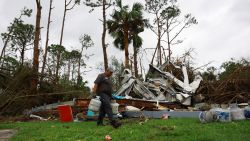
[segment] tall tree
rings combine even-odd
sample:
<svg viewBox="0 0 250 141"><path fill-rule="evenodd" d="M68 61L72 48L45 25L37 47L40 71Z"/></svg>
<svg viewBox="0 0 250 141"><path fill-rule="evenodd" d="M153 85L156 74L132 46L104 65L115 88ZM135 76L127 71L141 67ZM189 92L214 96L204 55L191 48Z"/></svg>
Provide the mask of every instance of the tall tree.
<svg viewBox="0 0 250 141"><path fill-rule="evenodd" d="M40 0L36 0L36 5L37 9L36 18L35 35L34 44L33 61L33 71L34 75L31 83L31 87L32 91L36 92L36 90L38 82L38 76L39 60L39 48L40 32L40 26L41 16L41 12L42 8Z"/></svg>
<svg viewBox="0 0 250 141"><path fill-rule="evenodd" d="M50 24L51 22L51 12L53 8L52 6L53 0L50 0L49 15L48 16L47 29L46 38L46 42L44 50L43 62L42 67L41 73L42 75L41 79L42 81L43 77L45 66L47 59L47 52L49 51L47 51L49 39Z"/></svg>
<svg viewBox="0 0 250 141"><path fill-rule="evenodd" d="M112 19L113 20L108 20L107 23L109 32L115 40L114 41L114 45L119 48L125 50L125 68L129 68L129 53L128 48L129 44L131 41L131 33L135 27L144 26L146 20L143 19L141 15L142 15L143 6L139 3L137 3L133 4L132 10L130 12L128 5L124 6L123 7L122 2L121 0L117 0L117 2L118 10L114 10L114 13L111 15Z"/></svg>
<svg viewBox="0 0 250 141"><path fill-rule="evenodd" d="M12 34L14 27L16 27L17 24L23 22L22 19L23 15L24 16L30 17L32 12L32 9L27 9L25 6L24 8L21 12L20 16L19 17L14 19L13 24L12 22L8 28L8 32L6 33L2 33L1 35L4 42L4 44L0 57L0 63L3 63L2 58L4 58L5 51L8 43Z"/></svg>
<svg viewBox="0 0 250 141"><path fill-rule="evenodd" d="M89 6L93 8L98 7L102 7L102 19L103 17L102 22L103 26L102 41L103 56L104 58L104 67L106 71L108 67L108 61L107 52L106 48L107 50L107 45L105 40L106 36L107 27L106 26L106 10L111 6L114 4L113 0L109 0L109 2L106 1L108 0L97 0L93 1L95 0L89 1L91 0L85 0L84 4L85 3L88 7Z"/></svg>
<svg viewBox="0 0 250 141"><path fill-rule="evenodd" d="M157 36L157 46L151 62L152 65L154 60L154 58L157 51L157 55L158 65L162 65L162 56L163 52L165 54L163 49L161 45L162 39L165 34L167 34L167 42L166 40L168 47L168 61L170 61L171 57L171 45L180 43L183 41L179 40L175 41L175 40L180 34L183 30L193 24L197 24L197 23L196 19L189 14L185 15L183 19L180 20L180 13L181 13L180 9L176 6L177 0L146 0L146 9L149 13L154 15L155 17L153 20L153 24L151 24L150 28Z"/></svg>

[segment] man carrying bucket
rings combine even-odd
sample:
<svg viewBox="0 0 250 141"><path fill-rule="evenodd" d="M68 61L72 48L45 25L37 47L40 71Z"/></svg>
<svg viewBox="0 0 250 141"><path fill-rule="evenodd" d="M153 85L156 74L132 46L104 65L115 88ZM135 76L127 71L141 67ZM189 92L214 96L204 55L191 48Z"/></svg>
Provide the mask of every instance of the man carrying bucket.
<svg viewBox="0 0 250 141"><path fill-rule="evenodd" d="M100 96L100 100L102 104L101 105L99 110L99 114L97 122L98 127L99 126L103 126L103 119L107 113L111 125L115 128L117 128L122 125L113 119L113 115L111 106L112 90L112 86L113 88L112 82L110 79L111 76L114 70L110 67L103 73L98 75L98 76L94 82L95 83L94 85L93 92Z"/></svg>

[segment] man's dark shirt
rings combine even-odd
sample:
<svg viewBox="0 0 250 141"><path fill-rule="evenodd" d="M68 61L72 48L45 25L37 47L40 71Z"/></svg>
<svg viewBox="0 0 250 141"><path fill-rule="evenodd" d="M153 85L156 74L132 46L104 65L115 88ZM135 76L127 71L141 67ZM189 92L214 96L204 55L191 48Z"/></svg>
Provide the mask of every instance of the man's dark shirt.
<svg viewBox="0 0 250 141"><path fill-rule="evenodd" d="M100 73L94 82L96 85L97 83L97 88L96 92L97 94L104 93L110 96L111 96L112 92L112 82L108 77L107 78L103 72L101 75Z"/></svg>

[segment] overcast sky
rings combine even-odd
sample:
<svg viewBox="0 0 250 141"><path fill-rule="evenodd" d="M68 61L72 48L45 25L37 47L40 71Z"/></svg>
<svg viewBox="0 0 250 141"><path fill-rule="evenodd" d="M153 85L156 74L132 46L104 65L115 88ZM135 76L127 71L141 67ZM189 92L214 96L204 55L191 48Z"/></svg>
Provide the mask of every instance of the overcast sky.
<svg viewBox="0 0 250 141"><path fill-rule="evenodd" d="M250 0L179 0L178 3L183 14L191 13L197 20L198 24L193 26L186 30L181 35L181 39L184 39L184 42L174 47L172 51L174 56L179 56L190 48L194 48L195 51L194 56L195 65L199 66L207 63L213 61L212 65L217 67L223 62L232 58L240 59L241 57L250 58L250 13ZM92 72L88 72L82 77L89 81L89 86L93 87L93 82L100 70L96 69L97 65L103 61L101 43L102 23L98 20L102 17L100 9L90 13L87 12L91 9L83 5L81 5L68 12L66 19L64 34L63 45L69 50L76 49L80 49L79 37L84 34L89 34L92 38L95 44L92 48L87 51L87 54L96 54L87 61L87 65L93 68ZM35 0L0 0L0 33L6 32L7 28L14 18L20 14L20 10L24 7L34 9L33 13L31 18L24 18L25 22L32 24L35 24L35 17L36 13L35 4ZM52 21L50 33L50 44L59 44L60 32L63 13L63 0L54 0L54 8L52 12ZM46 33L47 18L49 6L49 0L42 0L42 7L43 5L41 24L42 27L41 34L42 41L40 46L44 47L45 43L44 41ZM151 48L156 46L156 36L149 30L144 31L141 35L144 41L143 44L143 48ZM112 38L108 36L107 41L110 45L107 50L109 57L114 56L120 60L124 60L124 52L114 48L112 42ZM146 69L151 57L153 51L149 51L146 56L144 53L143 61ZM138 1L143 3L145 0L123 0L124 4L131 4ZM4 43L0 40L0 49L1 51ZM145 17L151 17L145 13ZM108 12L111 14L112 10Z"/></svg>

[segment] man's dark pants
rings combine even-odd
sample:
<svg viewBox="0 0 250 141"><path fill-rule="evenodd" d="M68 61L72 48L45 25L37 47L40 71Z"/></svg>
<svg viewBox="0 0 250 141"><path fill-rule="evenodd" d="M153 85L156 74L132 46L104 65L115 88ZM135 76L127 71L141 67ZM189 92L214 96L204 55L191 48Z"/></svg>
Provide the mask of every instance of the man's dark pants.
<svg viewBox="0 0 250 141"><path fill-rule="evenodd" d="M100 97L101 104L100 108L99 113L97 124L103 124L103 119L105 116L107 114L110 121L111 122L115 121L113 119L113 115L111 105L111 97L108 95L104 93L101 93L97 95L101 96Z"/></svg>

